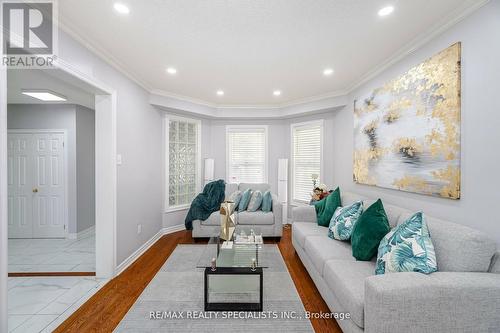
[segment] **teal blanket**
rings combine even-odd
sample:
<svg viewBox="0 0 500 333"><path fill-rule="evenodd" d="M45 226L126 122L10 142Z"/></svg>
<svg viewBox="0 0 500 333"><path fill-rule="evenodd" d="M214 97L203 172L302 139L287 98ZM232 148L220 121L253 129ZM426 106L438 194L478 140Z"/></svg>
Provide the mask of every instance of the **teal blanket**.
<svg viewBox="0 0 500 333"><path fill-rule="evenodd" d="M198 194L192 202L189 210L185 220L185 224L186 230L192 230L192 221L197 220L205 220L214 212L220 209L220 204L224 201L225 197L225 184L224 180L218 180L209 183L205 186L202 193Z"/></svg>

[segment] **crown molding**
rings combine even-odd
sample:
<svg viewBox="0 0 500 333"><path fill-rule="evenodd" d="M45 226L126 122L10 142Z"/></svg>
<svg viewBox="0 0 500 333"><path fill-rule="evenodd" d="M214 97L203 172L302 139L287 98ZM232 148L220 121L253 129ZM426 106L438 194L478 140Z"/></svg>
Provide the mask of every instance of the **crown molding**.
<svg viewBox="0 0 500 333"><path fill-rule="evenodd" d="M174 93L165 91L160 89L151 89L153 90L149 90L150 94L160 96L185 102L192 103L212 108L218 108L217 104L211 103L204 100L191 97Z"/></svg>
<svg viewBox="0 0 500 333"><path fill-rule="evenodd" d="M194 115L202 118L213 119L280 119L298 117L308 114L340 109L346 106L348 102L348 97L346 94L342 95L334 95L313 101L308 101L287 106L278 107L274 106L271 107L259 106L254 107L250 106L240 107L220 107L197 103L194 100L180 99L162 92L151 93L149 99L149 103L154 106L167 112L186 114L192 116Z"/></svg>
<svg viewBox="0 0 500 333"><path fill-rule="evenodd" d="M203 118L211 118L216 117L216 108L212 106L205 103L197 103L196 100L190 99L181 99L171 95L161 92L156 93L150 93L149 98L149 103L154 106L158 107L163 110L183 113L191 115L196 115Z"/></svg>
<svg viewBox="0 0 500 333"><path fill-rule="evenodd" d="M159 89L154 89L149 92L153 95L157 95L174 99L177 99L181 101L198 104L219 110L231 109L232 110L237 109L250 110L248 109L254 110L259 109L261 110L278 109L309 103L315 102L335 97L343 96L348 94L348 92L344 90L336 91L304 98L294 100L287 102L276 104L259 104L253 105L249 104L245 105L237 104L233 105L229 104L217 104L183 95L177 94Z"/></svg>
<svg viewBox="0 0 500 333"><path fill-rule="evenodd" d="M348 91L344 90L337 90L335 91L309 97L302 98L300 99L296 99L279 105L279 107L283 108L296 106L298 105L317 102L328 99L348 95Z"/></svg>
<svg viewBox="0 0 500 333"><path fill-rule="evenodd" d="M220 105L216 105L217 110L233 109L250 109L254 110L258 109L262 110L277 109L282 109L309 103L312 103L343 96L348 95L348 92L344 90L335 91L318 95L297 99L282 103L272 104L267 105L263 104L251 105L226 105L222 104Z"/></svg>
<svg viewBox="0 0 500 333"><path fill-rule="evenodd" d="M399 62L422 47L433 39L442 34L479 9L491 1L489 0L480 0L471 5L465 5L457 9L445 17L439 22L434 25L429 29L419 35L400 49L392 56L382 63L376 66L370 70L359 79L353 82L346 91L349 94L355 90L376 77L392 66Z"/></svg>
<svg viewBox="0 0 500 333"><path fill-rule="evenodd" d="M127 67L108 52L103 49L90 41L77 32L70 23L66 22L65 20L59 19L58 24L59 28L69 35L72 38L89 50L94 54L99 57L129 79L131 80L145 90L150 92L153 88L149 86L146 82L142 80L134 73L130 70L125 68Z"/></svg>

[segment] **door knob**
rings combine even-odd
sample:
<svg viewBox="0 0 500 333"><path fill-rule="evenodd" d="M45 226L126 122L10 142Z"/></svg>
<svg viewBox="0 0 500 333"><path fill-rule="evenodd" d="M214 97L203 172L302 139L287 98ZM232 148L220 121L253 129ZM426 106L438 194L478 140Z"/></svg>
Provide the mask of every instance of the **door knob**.
<svg viewBox="0 0 500 333"><path fill-rule="evenodd" d="M38 192L38 188L33 188L32 191L33 193L37 193Z"/></svg>

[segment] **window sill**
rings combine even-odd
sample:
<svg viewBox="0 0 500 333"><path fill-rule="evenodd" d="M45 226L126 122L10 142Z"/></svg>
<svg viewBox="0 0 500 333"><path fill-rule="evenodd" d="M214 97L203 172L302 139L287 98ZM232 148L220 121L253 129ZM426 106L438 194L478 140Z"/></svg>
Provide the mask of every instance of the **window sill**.
<svg viewBox="0 0 500 333"><path fill-rule="evenodd" d="M186 205L178 206L168 208L163 212L168 213L184 210L188 210L190 208L190 204Z"/></svg>

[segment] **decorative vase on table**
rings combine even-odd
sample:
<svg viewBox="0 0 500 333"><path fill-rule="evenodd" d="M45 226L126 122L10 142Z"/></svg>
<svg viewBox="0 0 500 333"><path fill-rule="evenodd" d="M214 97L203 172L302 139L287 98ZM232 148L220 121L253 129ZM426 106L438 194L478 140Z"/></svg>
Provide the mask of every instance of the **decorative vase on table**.
<svg viewBox="0 0 500 333"><path fill-rule="evenodd" d="M317 188L316 187L318 181L319 175L317 174L311 174L311 179L313 184L313 188Z"/></svg>
<svg viewBox="0 0 500 333"><path fill-rule="evenodd" d="M220 238L227 241L232 239L235 229L235 213L234 215L235 206L234 202L226 201L221 204L220 211L221 223L221 227Z"/></svg>

